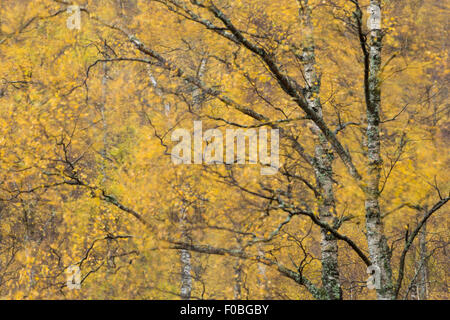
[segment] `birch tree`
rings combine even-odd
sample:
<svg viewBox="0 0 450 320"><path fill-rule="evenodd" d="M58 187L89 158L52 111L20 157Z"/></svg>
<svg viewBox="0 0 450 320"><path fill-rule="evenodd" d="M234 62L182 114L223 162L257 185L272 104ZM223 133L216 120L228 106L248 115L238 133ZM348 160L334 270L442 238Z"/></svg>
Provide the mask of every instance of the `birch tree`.
<svg viewBox="0 0 450 320"><path fill-rule="evenodd" d="M15 298L25 298L238 299L248 298L301 299L400 299L415 296L420 299L447 298L446 273L448 178L445 174L448 163L447 45L444 40L446 17L440 1L322 0L242 1L213 0L89 1L80 6L81 28L67 29L68 7L79 4L64 0L33 1L2 1L0 32L0 102L4 107L0 117L0 295ZM194 121L202 121L202 130L278 130L280 166L274 175L260 175L261 164L244 163L176 165L171 161L172 133L179 128L194 134ZM81 290L67 289L65 271L76 265L81 271ZM365 285L369 275L374 281L374 291ZM23 222L24 207L29 221ZM212 141L201 141L203 148Z"/></svg>

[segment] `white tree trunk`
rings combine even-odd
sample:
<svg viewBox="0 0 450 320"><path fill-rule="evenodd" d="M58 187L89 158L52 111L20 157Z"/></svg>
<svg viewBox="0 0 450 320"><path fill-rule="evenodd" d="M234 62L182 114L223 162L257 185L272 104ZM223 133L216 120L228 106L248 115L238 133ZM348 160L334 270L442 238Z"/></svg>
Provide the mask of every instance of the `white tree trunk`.
<svg viewBox="0 0 450 320"><path fill-rule="evenodd" d="M418 272L417 291L419 300L426 300L428 295L428 262L426 236L427 235L426 222L422 228L419 234L419 251Z"/></svg>
<svg viewBox="0 0 450 320"><path fill-rule="evenodd" d="M185 300L189 300L191 296L192 288L192 278L191 273L192 269L191 260L191 254L189 250L180 250L181 274L181 287L180 294L181 298ZM186 214L187 210L183 205L180 212L180 226L182 234L182 240L187 241L189 237L187 228L186 227Z"/></svg>

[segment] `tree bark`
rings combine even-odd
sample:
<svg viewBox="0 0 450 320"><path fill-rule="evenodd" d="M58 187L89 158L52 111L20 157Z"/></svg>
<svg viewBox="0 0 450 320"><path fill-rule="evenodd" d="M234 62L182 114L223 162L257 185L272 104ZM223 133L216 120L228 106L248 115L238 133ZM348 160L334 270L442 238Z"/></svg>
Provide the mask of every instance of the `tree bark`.
<svg viewBox="0 0 450 320"><path fill-rule="evenodd" d="M185 249L180 250L181 274L181 286L180 295L183 300L189 300L191 296L192 288L192 277L191 273L192 269L191 260L191 255L190 251ZM188 231L186 225L186 214L187 210L183 205L180 211L180 226L183 240L188 241L189 237Z"/></svg>
<svg viewBox="0 0 450 320"><path fill-rule="evenodd" d="M419 255L418 268L417 291L417 295L419 300L426 300L428 291L428 267L427 246L426 239L427 231L426 227L427 225L425 222L419 234ZM427 209L424 213L426 214Z"/></svg>
<svg viewBox="0 0 450 320"><path fill-rule="evenodd" d="M335 223L335 201L333 189L332 168L333 156L327 140L317 125L313 124L312 131L316 137L315 155L313 164L316 179L321 195L319 202L319 219L331 226ZM311 10L308 4L308 0L298 0L299 6L299 14L304 32L304 39L302 59L304 66L304 72L306 83L306 92L305 97L311 109L313 109L322 120L323 114L320 98L320 78L317 73L316 66L315 47L313 31L313 25L311 19ZM322 285L327 295L327 299L334 300L338 300L342 299L342 291L339 277L338 260L338 243L336 238L329 232L323 228L321 230L321 243Z"/></svg>
<svg viewBox="0 0 450 320"><path fill-rule="evenodd" d="M261 263L258 263L258 275L257 282L260 289L261 294L264 300L270 300L271 298L269 291L267 273L267 266ZM261 247L259 247L258 250L258 254L261 256L265 256L265 253Z"/></svg>

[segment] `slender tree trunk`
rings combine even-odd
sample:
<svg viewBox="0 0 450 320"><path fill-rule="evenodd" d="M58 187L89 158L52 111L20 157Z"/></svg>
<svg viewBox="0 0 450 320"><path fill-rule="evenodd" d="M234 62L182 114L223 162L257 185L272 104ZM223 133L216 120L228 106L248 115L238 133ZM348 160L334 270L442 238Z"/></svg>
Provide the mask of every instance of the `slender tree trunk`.
<svg viewBox="0 0 450 320"><path fill-rule="evenodd" d="M329 299L336 300L342 299L342 293L339 275L338 260L338 244L337 240L331 233L324 229L321 229L321 251L322 273L322 283ZM324 148L324 145L318 145L316 148L316 159L318 167L316 174L317 181L324 198L319 207L319 214L320 220L325 222L330 225L333 225L335 218L335 206L332 182L332 160L328 148ZM323 141L325 145L327 143Z"/></svg>
<svg viewBox="0 0 450 320"><path fill-rule="evenodd" d="M242 284L243 278L243 261L239 258L237 258L234 265L233 269L234 273L234 300L238 300L242 299L242 290L243 282ZM238 246L242 251L242 239L238 236L237 239Z"/></svg>
<svg viewBox="0 0 450 320"><path fill-rule="evenodd" d="M418 300L418 296L417 281L418 271L417 267L421 268L416 264L415 273L414 277L411 282L411 283L408 288L407 294L405 296L405 300L408 299L409 291L411 294L410 293L411 300ZM413 259L413 261L416 261L416 254L415 250L412 250L411 255Z"/></svg>
<svg viewBox="0 0 450 320"><path fill-rule="evenodd" d="M258 281L258 286L262 295L264 300L270 300L271 298L268 285L267 270L267 266L261 263L258 263L258 276L257 283ZM264 250L260 246L258 249L258 255L263 256L265 256Z"/></svg>
<svg viewBox="0 0 450 320"><path fill-rule="evenodd" d="M180 249L181 274L181 289L180 294L181 298L185 300L189 300L191 296L192 288L192 277L191 273L192 269L191 260L191 254L189 250ZM180 212L180 226L183 240L186 241L189 239L189 236L186 224L186 214L187 210L183 205Z"/></svg>
<svg viewBox="0 0 450 320"><path fill-rule="evenodd" d="M148 74L150 81L151 86L155 89L155 93L160 97L161 97L163 105L164 105L164 114L167 116L169 116L171 107L169 102L165 101L163 92L158 86L158 84L151 71L151 67L149 66L147 66Z"/></svg>
<svg viewBox="0 0 450 320"><path fill-rule="evenodd" d="M332 168L333 156L326 139L316 125L313 125L312 131L316 136L315 159L314 168L317 184L322 194L322 199L319 199L319 216L322 221L332 226L335 221L335 201L333 189ZM322 107L319 95L320 93L320 79L317 74L316 67L315 48L310 8L307 0L298 0L299 6L299 13L302 23L304 34L304 42L302 58L304 65L304 72L306 83L306 98L312 109L322 118L323 116ZM325 229L321 229L321 236L322 284L328 299L335 300L342 299L342 291L339 277L338 260L338 246L337 239Z"/></svg>
<svg viewBox="0 0 450 320"><path fill-rule="evenodd" d="M371 0L369 12L370 40L369 46L368 77L366 80L367 114L367 155L368 159L367 170L367 176L368 176L365 202L367 239L370 257L372 262L375 267L376 277L379 277L379 282L380 286L377 289L377 297L382 300L394 298L392 281L391 258L390 252L384 232L383 224L381 218L379 200L380 190L379 188L382 163L380 152L380 133L379 135L381 101L380 80L381 57L382 41L381 18L381 0Z"/></svg>
<svg viewBox="0 0 450 320"><path fill-rule="evenodd" d="M200 88L194 87L193 90L192 94L193 100L193 105L195 110L199 110L201 108L202 104L202 92ZM207 62L207 58L203 57L205 58L202 58L199 66L197 72L197 78L202 79L206 70Z"/></svg>
<svg viewBox="0 0 450 320"><path fill-rule="evenodd" d="M101 96L100 110L102 125L103 132L102 133L103 147L100 152L102 157L101 161L102 184L106 183L107 177L106 167L108 148L108 129L106 115L107 92L108 68L107 63L103 63L102 66L103 70ZM108 58L108 56L105 57Z"/></svg>
<svg viewBox="0 0 450 320"><path fill-rule="evenodd" d="M183 250L180 250L180 259L182 267L181 274L181 287L180 294L181 298L185 300L189 300L191 296L192 289L191 262L191 255L189 250Z"/></svg>
<svg viewBox="0 0 450 320"><path fill-rule="evenodd" d="M240 259L236 259L236 262L234 266L234 300L238 300L242 299L242 263Z"/></svg>
<svg viewBox="0 0 450 320"><path fill-rule="evenodd" d="M182 249L180 252L180 259L182 268L181 273L181 298L186 300L190 299L191 294L192 290L192 277L191 273L192 269L191 258L191 251ZM187 209L183 203L181 210L180 221L180 226L182 234L182 239L186 242L188 242L190 237L189 231L187 227L187 219L186 215ZM198 89L194 89L192 93L193 103L195 109L199 109L201 105L200 97L200 93ZM202 77L205 71L207 61L204 57L201 61L197 75L200 79ZM156 87L156 83L152 77L152 82L155 83L155 89ZM166 112L168 112L167 105L166 106Z"/></svg>

